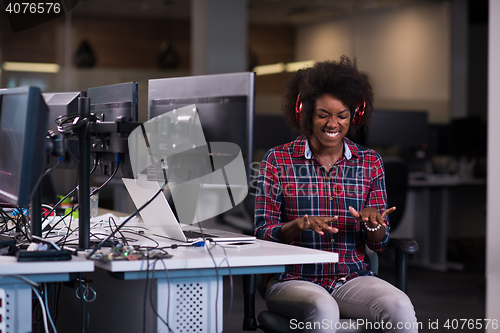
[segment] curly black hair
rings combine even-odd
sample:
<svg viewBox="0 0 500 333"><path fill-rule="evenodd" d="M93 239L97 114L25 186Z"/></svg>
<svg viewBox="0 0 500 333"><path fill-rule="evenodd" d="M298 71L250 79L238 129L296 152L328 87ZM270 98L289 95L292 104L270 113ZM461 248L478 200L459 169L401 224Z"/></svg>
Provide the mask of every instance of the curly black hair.
<svg viewBox="0 0 500 333"><path fill-rule="evenodd" d="M373 110L373 94L371 86L364 75L357 70L356 60L352 61L346 56L342 56L339 62L331 61L326 61L317 63L312 67L297 71L286 83L286 91L283 97L282 110L286 122L289 126L300 134L304 134L308 137L313 134L312 125L312 119L315 103L318 98L324 94L328 93L333 95L340 100L350 109L351 115L351 123L347 135L351 138L355 136L358 130L365 130L369 125L370 117ZM366 103L364 113L359 124L353 124L354 114L357 107L364 102ZM297 97L304 104L301 112L300 123L296 119L296 110Z"/></svg>

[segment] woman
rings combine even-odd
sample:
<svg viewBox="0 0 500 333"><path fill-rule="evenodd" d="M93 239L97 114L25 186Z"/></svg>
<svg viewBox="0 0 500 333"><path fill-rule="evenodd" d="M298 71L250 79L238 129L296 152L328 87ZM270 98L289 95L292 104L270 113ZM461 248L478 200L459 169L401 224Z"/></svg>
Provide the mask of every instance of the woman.
<svg viewBox="0 0 500 333"><path fill-rule="evenodd" d="M345 56L338 62L323 62L295 73L288 83L283 105L283 111L288 124L302 135L292 142L273 148L267 152L261 164L257 186L255 214L255 233L258 238L339 253L339 263L297 264L271 279L267 285L266 303L269 310L291 319L293 327L304 327L304 332L334 332L340 317L362 319L372 323L385 323L384 329L389 332L417 332L415 313L409 298L397 288L374 275L365 259L365 245L376 251L382 251L389 241L389 225L387 217L396 207L387 209L384 172L381 156L374 151L360 146L347 139L346 134L354 135L357 130L368 125L373 106L373 92L365 77L358 72L356 65Z"/></svg>

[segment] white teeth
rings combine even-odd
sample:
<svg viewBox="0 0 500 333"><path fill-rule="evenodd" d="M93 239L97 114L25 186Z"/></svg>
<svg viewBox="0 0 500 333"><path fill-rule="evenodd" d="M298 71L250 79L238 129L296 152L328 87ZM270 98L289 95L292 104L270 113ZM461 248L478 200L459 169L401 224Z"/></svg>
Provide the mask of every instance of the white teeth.
<svg viewBox="0 0 500 333"><path fill-rule="evenodd" d="M325 132L326 135L332 138L336 137L339 133L340 132L331 133Z"/></svg>

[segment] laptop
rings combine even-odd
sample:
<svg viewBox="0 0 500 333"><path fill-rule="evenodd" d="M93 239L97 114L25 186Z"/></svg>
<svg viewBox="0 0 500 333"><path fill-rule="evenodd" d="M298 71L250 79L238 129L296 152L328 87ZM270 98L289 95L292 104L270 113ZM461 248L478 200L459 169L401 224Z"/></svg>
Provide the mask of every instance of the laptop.
<svg viewBox="0 0 500 333"><path fill-rule="evenodd" d="M195 242L200 240L200 238L207 239L212 239L216 242L222 243L235 242L251 242L255 241L256 237L222 230L203 228L198 226L186 225L181 225L174 214L164 194L162 193L156 197L153 201L140 212L140 214L147 228L155 235L184 242ZM158 182L146 180L145 175L140 174L138 180L134 179L122 178L128 192L137 208L141 207L156 194L161 187Z"/></svg>

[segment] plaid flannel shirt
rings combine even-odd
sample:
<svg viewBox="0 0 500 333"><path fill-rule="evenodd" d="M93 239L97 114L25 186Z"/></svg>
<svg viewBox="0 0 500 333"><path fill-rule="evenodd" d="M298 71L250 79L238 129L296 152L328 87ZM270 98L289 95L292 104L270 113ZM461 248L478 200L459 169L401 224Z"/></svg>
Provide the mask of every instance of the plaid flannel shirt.
<svg viewBox="0 0 500 333"><path fill-rule="evenodd" d="M331 292L340 279L345 281L361 275L374 275L370 270L369 262L365 260L365 243L371 250L382 251L389 241L389 227L381 243L371 243L366 236L366 230L353 218L348 209L352 205L358 212L367 207L373 207L382 213L387 207L384 167L380 155L373 150L362 147L344 137L344 154L328 172L312 154L307 139L301 135L295 141L273 148L266 153L261 164L257 183L255 207L255 235L259 238L279 242L281 227L286 223L307 214L311 216L339 216L338 222L332 225L339 229L338 233L321 235L311 230L302 231L290 244L294 245L338 253L339 261L335 263L299 264L286 267L286 272L277 275L280 281L296 279L305 279L319 284Z"/></svg>

